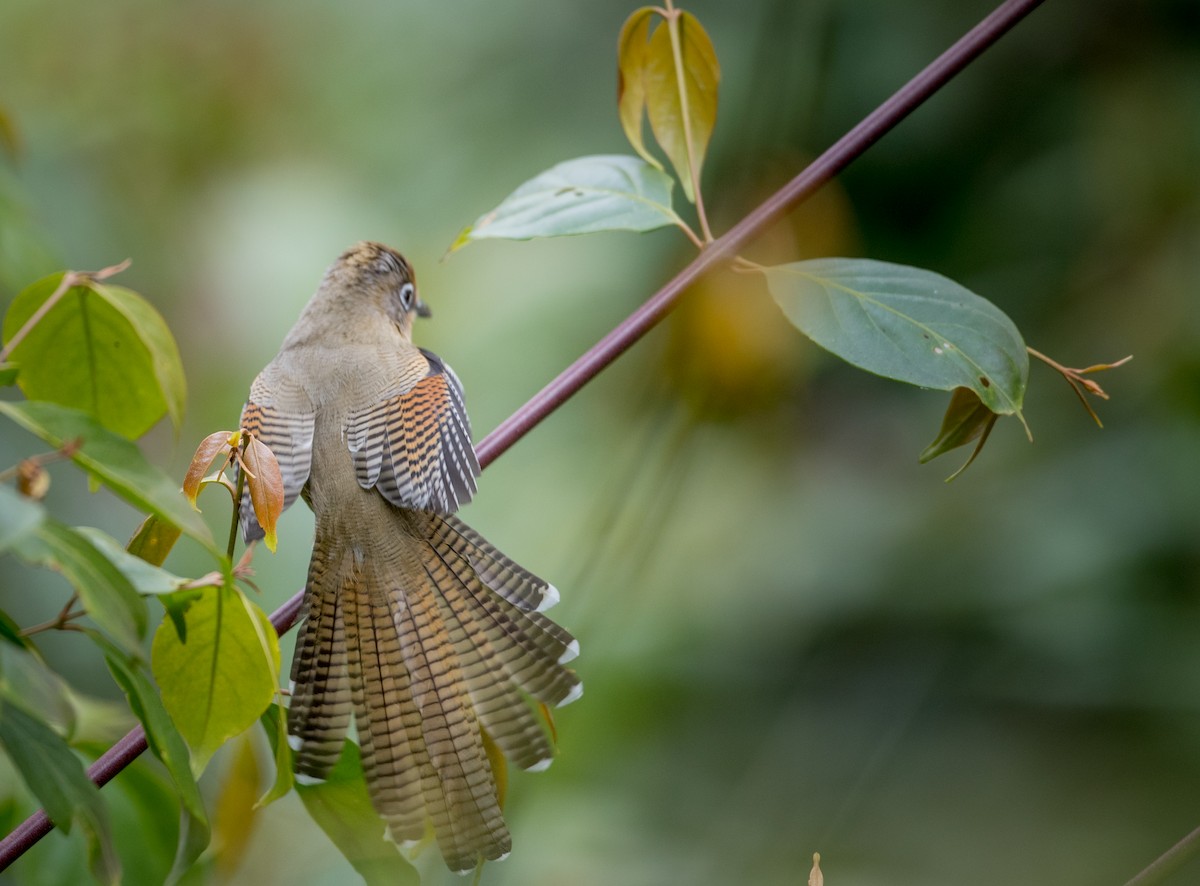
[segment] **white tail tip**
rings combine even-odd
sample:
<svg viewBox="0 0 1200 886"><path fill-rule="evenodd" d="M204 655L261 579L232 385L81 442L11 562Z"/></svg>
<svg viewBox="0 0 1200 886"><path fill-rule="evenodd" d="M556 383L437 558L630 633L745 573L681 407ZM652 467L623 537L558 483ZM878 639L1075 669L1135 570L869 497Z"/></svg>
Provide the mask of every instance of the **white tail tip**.
<svg viewBox="0 0 1200 886"><path fill-rule="evenodd" d="M558 589L553 584L548 584L544 592L541 600L535 610L541 612L548 610L559 602L560 596Z"/></svg>
<svg viewBox="0 0 1200 886"><path fill-rule="evenodd" d="M564 698L556 704L556 707L562 707L576 700L582 696L583 692L583 684L580 682L575 684Z"/></svg>
<svg viewBox="0 0 1200 886"><path fill-rule="evenodd" d="M525 771L532 772L539 772L544 771L549 768L553 760L553 757L546 757L525 768Z"/></svg>
<svg viewBox="0 0 1200 886"><path fill-rule="evenodd" d="M564 664L573 660L579 655L580 650L580 646L577 639L573 639L556 661L560 664Z"/></svg>

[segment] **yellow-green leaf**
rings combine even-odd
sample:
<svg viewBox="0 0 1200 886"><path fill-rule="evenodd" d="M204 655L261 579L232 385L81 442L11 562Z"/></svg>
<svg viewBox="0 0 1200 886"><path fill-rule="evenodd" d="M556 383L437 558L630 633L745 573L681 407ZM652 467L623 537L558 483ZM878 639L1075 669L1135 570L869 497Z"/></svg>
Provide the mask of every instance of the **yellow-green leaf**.
<svg viewBox="0 0 1200 886"><path fill-rule="evenodd" d="M647 40L650 26L655 10L651 7L642 7L631 14L623 25L618 42L618 114L625 133L631 145L642 158L655 167L661 169L661 164L645 147L642 133L646 99L644 78L647 59Z"/></svg>
<svg viewBox="0 0 1200 886"><path fill-rule="evenodd" d="M128 552L154 566L161 566L181 535L181 530L176 526L161 519L154 514L150 514L143 520L126 546Z"/></svg>
<svg viewBox="0 0 1200 886"><path fill-rule="evenodd" d="M125 288L91 281L72 287L41 317L12 351L12 358L21 368L16 382L29 399L47 401L86 411L107 428L131 439L141 435L167 413L177 428L182 420L186 390L181 360L174 340L162 316L141 296ZM4 317L3 338L7 343L53 295L64 279L63 272L40 279L17 295Z"/></svg>
<svg viewBox="0 0 1200 886"><path fill-rule="evenodd" d="M173 625L166 620L157 628L152 649L152 668L166 708L193 752L193 771L201 772L214 752L228 739L248 729L272 701L278 685L279 655L278 638L266 615L236 587L227 585L205 592L188 607L185 613L187 643L183 643Z"/></svg>
<svg viewBox="0 0 1200 886"><path fill-rule="evenodd" d="M654 136L674 166L688 200L694 203L696 198L692 175L698 183L704 158L716 121L720 69L711 40L697 19L689 13L683 12L676 17L659 24L654 30L647 44L644 77L646 109Z"/></svg>

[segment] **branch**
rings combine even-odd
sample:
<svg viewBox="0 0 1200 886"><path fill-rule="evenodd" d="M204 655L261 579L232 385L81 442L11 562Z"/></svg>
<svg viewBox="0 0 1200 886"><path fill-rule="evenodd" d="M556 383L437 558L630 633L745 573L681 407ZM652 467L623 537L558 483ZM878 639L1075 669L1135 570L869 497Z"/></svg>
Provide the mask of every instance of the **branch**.
<svg viewBox="0 0 1200 886"><path fill-rule="evenodd" d="M813 194L954 77L1044 1L1040 0L1004 0L995 10L825 152L818 159L706 249L651 298L490 433L476 449L481 467L489 465L651 330L671 310L684 291L718 263L734 255L762 231ZM145 735L139 725L99 759L88 772L101 785L146 749ZM54 827L43 812L38 812L0 842L0 872ZM302 606L303 592L297 593L270 616L273 625L281 635L292 627ZM92 773L103 765L108 776L101 782Z"/></svg>

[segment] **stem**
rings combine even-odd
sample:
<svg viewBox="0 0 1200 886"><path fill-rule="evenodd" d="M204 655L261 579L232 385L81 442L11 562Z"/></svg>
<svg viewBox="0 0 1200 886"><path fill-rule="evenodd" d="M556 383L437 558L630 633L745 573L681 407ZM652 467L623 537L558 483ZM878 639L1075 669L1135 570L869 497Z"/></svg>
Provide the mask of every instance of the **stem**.
<svg viewBox="0 0 1200 886"><path fill-rule="evenodd" d="M716 263L736 253L754 237L817 190L919 106L1043 2L1039 0L1005 0L982 21L826 151L818 159L704 251L651 298L487 436L476 449L482 467L490 464L644 335L666 315L685 290ZM139 725L105 753L89 770L89 777L102 786L147 748L144 731ZM0 842L0 872L54 827L42 811L32 816ZM283 634L292 627L302 609L304 591L295 594L270 616L277 633Z"/></svg>
<svg viewBox="0 0 1200 886"><path fill-rule="evenodd" d="M238 479L234 496L231 519L231 523L227 546L227 558L232 562L236 541L246 474L245 468L239 465L238 474ZM241 445L244 450L249 441L248 437L244 436Z"/></svg>
<svg viewBox="0 0 1200 886"><path fill-rule="evenodd" d="M1127 882L1126 886L1148 886L1162 882L1186 861L1195 855L1200 848L1200 827L1198 827Z"/></svg>

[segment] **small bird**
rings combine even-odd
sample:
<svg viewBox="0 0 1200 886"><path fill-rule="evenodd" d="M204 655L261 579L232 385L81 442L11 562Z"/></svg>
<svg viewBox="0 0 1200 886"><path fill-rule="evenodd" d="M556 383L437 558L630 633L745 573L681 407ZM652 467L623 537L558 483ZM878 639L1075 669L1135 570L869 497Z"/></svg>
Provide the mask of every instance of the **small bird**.
<svg viewBox="0 0 1200 886"><path fill-rule="evenodd" d="M369 794L392 839L401 844L424 839L429 821L447 867L460 872L505 856L512 846L483 738L484 731L511 762L528 771L548 767L555 749L529 699L557 707L580 697L583 684L565 664L578 654L578 642L541 612L559 599L556 588L517 565L452 514L474 494L479 471L460 383L445 361L412 343L413 318L431 316L416 290L412 268L399 253L378 243L360 242L332 264L275 357L253 382L241 424L270 448L280 465L287 507L301 494L315 514L315 536L294 660L288 729L299 779L325 779L340 755L353 713ZM242 499L241 524L246 542L263 536L247 499Z"/></svg>

